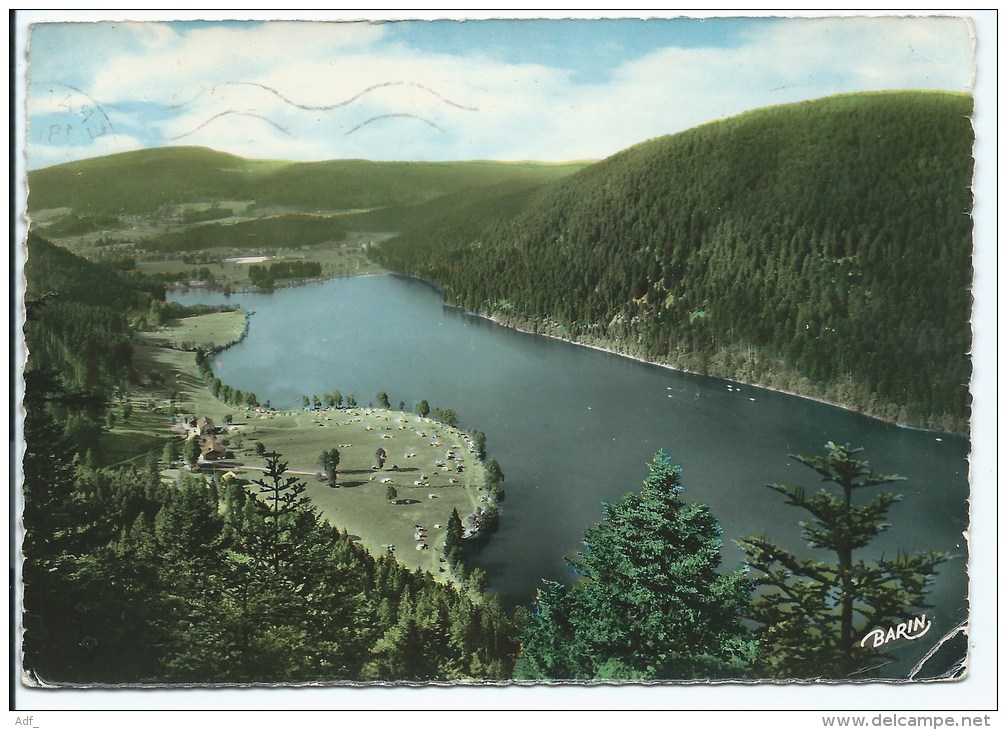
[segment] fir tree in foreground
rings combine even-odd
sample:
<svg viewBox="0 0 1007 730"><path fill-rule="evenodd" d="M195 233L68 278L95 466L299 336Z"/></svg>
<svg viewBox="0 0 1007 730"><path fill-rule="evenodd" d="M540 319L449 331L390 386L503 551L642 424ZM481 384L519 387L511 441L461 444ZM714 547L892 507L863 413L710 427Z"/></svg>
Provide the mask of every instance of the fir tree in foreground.
<svg viewBox="0 0 1007 730"><path fill-rule="evenodd" d="M872 472L868 462L855 456L863 449L828 442L826 455L791 456L840 488L825 488L810 497L803 487L777 484L766 485L786 496L787 504L807 510L814 519L802 525L802 535L811 547L835 553L836 563L794 556L766 537L752 537L739 541L751 567L763 575L755 582L763 589L753 603L753 617L759 624L760 649L756 667L759 675L782 678L864 678L885 659L873 646L861 647L859 641L867 630L903 621L925 605L924 598L937 566L947 558L939 552L881 558L871 564L854 557L854 551L868 545L872 539L888 528L887 511L900 497L884 492L865 504L853 504L853 492L902 480L899 475Z"/></svg>
<svg viewBox="0 0 1007 730"><path fill-rule="evenodd" d="M680 471L664 451L656 453L640 494L628 494L604 507L605 520L585 531L583 552L570 564L582 578L569 589L551 582L538 592L534 608L520 614L522 650L514 669L517 679L641 680L646 679L688 679L744 676L755 649L740 621L749 599L750 585L742 570L725 575L720 573L721 527L706 505L685 503L681 498Z"/></svg>

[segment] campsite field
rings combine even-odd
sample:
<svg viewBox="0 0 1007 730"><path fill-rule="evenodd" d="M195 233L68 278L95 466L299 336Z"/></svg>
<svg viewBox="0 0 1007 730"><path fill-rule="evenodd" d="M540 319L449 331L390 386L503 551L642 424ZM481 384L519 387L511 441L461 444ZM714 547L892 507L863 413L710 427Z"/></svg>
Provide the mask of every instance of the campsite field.
<svg viewBox="0 0 1007 730"><path fill-rule="evenodd" d="M269 450L282 454L290 472L302 475L308 485L307 493L325 520L357 537L375 555L393 549L397 558L408 567L426 569L436 576L441 574L445 526L453 508L464 518L474 512L484 498L485 472L465 432L414 414L381 409L357 408L313 411L251 412L235 418L232 431L242 446L234 455L246 465L238 474L245 479L262 478L258 471L264 461L254 455L254 442L260 442ZM330 487L322 474L317 460L324 449L339 449L338 487ZM383 468L377 470L376 449L384 448L388 456ZM385 496L390 485L398 492L393 504ZM415 539L417 526L425 528L426 539ZM427 549L416 549L421 544L429 545Z"/></svg>
<svg viewBox="0 0 1007 730"><path fill-rule="evenodd" d="M279 453L289 472L304 479L307 494L323 518L352 535L374 555L393 551L397 559L411 569L420 568L445 581L452 578L443 562L444 528L453 508L464 519L486 503L485 470L467 433L417 414L377 408L286 410L232 408L212 395L199 376L193 353L171 347L181 342L219 343L232 341L237 327L245 327L243 310L179 319L161 331L145 334L135 348L134 361L141 384L127 395L131 416L117 424L102 442L118 461L128 461L130 453L138 463L149 453L160 454L169 439L184 440L182 422L210 418L218 431L214 438L228 449L229 456L217 463L202 463L199 472L248 481L263 478L264 459L256 454L257 441L269 452ZM321 451L337 448L340 455L336 487L330 487L319 466ZM191 469L164 467L166 482ZM387 455L383 468L377 468L376 452L382 447ZM386 499L389 485L398 492L393 502Z"/></svg>

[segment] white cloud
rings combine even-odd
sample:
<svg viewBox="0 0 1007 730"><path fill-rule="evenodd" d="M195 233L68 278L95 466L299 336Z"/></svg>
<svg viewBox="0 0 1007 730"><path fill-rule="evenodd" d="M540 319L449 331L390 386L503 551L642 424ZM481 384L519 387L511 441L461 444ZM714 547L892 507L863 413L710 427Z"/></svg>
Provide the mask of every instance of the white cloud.
<svg viewBox="0 0 1007 730"><path fill-rule="evenodd" d="M842 74L854 88L912 88L940 88L964 91L970 87L973 58L969 25L964 19L951 17L912 18L881 17L877 18L849 18L839 22L796 20L770 27L769 32L759 40L761 46L774 49L779 69L796 64L810 65L817 73ZM790 46L795 37L801 39L796 54Z"/></svg>
<svg viewBox="0 0 1007 730"><path fill-rule="evenodd" d="M908 88L968 91L972 76L972 57L967 24L959 19L933 19L911 22L900 19L866 18L827 22L798 20L756 27L737 48L667 48L621 66L609 82L588 87L570 87L559 106L566 110L566 124L558 125L538 149L560 149L569 145L571 159L594 143L594 156L607 155L639 142L759 107L846 92ZM536 140L530 138L518 154L528 154Z"/></svg>
<svg viewBox="0 0 1007 730"><path fill-rule="evenodd" d="M170 30L149 34L143 51L123 55L107 64L93 82L93 96L111 102L148 98L168 104L185 100L201 89L223 81L248 80L267 77L277 69L303 59L311 59L320 64L332 63L342 55L371 45L385 34L384 26L365 23L339 24L335 23L281 22L248 27L220 26L199 27L184 31Z"/></svg>
<svg viewBox="0 0 1007 730"><path fill-rule="evenodd" d="M541 65L505 63L480 54L455 55L417 51L388 40L387 26L371 24L275 23L252 27L202 26L182 31L166 26L125 24L128 52L104 55L109 60L91 71L85 92L111 109L137 100L159 105L157 118L151 117L145 130L169 144L198 144L246 156L321 159L347 157L377 159L576 159L604 157L638 142L757 107L850 91L895 88L967 89L972 77L972 53L967 24L959 19L852 18L816 20L801 19L755 24L733 48L665 48L614 68L607 81L590 84L574 83L568 71ZM141 135L129 125L131 112L122 116L121 132ZM32 99L33 114L52 101Z"/></svg>

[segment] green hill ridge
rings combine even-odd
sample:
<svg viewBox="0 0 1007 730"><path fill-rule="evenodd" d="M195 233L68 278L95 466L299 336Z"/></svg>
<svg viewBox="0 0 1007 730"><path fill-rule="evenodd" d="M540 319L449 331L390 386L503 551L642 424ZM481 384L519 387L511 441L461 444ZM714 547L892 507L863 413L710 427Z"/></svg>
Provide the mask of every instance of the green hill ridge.
<svg viewBox="0 0 1007 730"><path fill-rule="evenodd" d="M648 360L810 395L900 422L957 430L967 430L970 334L972 129L970 96L935 92L895 92L848 95L760 110L640 144L566 178L498 199L448 207L436 200L401 220L403 234L378 247L375 257L390 269L427 278L443 288L448 301L516 326L613 349Z"/></svg>
<svg viewBox="0 0 1007 730"><path fill-rule="evenodd" d="M507 182L539 183L561 177L583 167L586 163L554 164L485 162L374 162L359 160L308 162L249 160L199 147L171 147L136 151L77 161L28 172L30 211L69 207L78 215L146 214L162 206L204 200L255 200L258 204L314 209L340 210L413 205L464 190Z"/></svg>

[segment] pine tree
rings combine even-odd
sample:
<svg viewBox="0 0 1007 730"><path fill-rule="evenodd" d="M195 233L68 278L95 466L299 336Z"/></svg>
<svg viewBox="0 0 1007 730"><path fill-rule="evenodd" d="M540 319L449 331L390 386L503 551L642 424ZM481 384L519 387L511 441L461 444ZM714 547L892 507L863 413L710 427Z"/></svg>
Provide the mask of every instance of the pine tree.
<svg viewBox="0 0 1007 730"><path fill-rule="evenodd" d="M794 556L765 536L748 538L739 542L752 569L762 574L755 583L763 589L753 603L752 616L760 625L757 634L761 645L756 670L769 676L843 678L863 675L883 657L870 646L860 647L859 636L873 627L899 622L924 605L924 598L937 566L947 558L939 552L882 558L870 563L854 557L854 551L865 547L887 527L887 512L900 497L885 492L862 504L853 504L856 491L904 480L896 474L872 472L867 461L855 456L864 449L828 442L826 455L791 456L837 486L809 496L803 487L780 484L766 485L786 497L786 503L808 511L814 519L802 524L802 536L811 547L836 554L836 563Z"/></svg>
<svg viewBox="0 0 1007 730"><path fill-rule="evenodd" d="M82 614L75 606L79 592L72 582L73 558L86 550L86 525L94 521L87 504L77 493L73 464L74 448L46 409L47 403L68 397L51 372L36 370L25 372L25 401L23 482L24 508L22 518L25 530L23 546L24 622L24 668L33 676L50 680L75 679L74 673L88 653L81 648L87 634L82 625Z"/></svg>
<svg viewBox="0 0 1007 730"><path fill-rule="evenodd" d="M195 575L186 577L176 570L175 578L180 581L184 578L196 582L204 577L219 559L218 554L221 547L220 536L223 526L223 519L218 513L217 504L211 496L209 485L199 476L184 476L181 485L173 499L158 511L154 523L154 531L165 562L179 564L184 562Z"/></svg>
<svg viewBox="0 0 1007 730"><path fill-rule="evenodd" d="M446 527L444 548L445 556L452 567L461 557L461 548L463 536L463 526L462 521L456 508L454 508L448 520Z"/></svg>
<svg viewBox="0 0 1007 730"><path fill-rule="evenodd" d="M503 501L504 497L504 491L503 484L505 478L499 463L496 459L494 459L485 464L486 488L497 502Z"/></svg>
<svg viewBox="0 0 1007 730"><path fill-rule="evenodd" d="M279 453L272 452L265 455L266 462L265 479L252 480L247 488L258 487L254 502L255 510L264 521L264 531L253 531L245 536L251 539L252 555L265 565L278 574L284 562L289 559L293 546L286 537L291 527L291 520L297 513L310 510L310 499L303 495L307 485L296 476L283 476L287 470L287 462L281 462Z"/></svg>
<svg viewBox="0 0 1007 730"><path fill-rule="evenodd" d="M684 679L744 676L753 651L740 620L747 607L750 585L742 570L725 575L720 573L721 528L706 505L688 504L681 499L680 469L663 450L654 455L641 494L628 494L616 502L604 505L605 521L585 531L583 552L570 564L582 578L569 589L554 583L539 591L535 608L523 616L523 651L514 670L519 678L590 679Z"/></svg>

